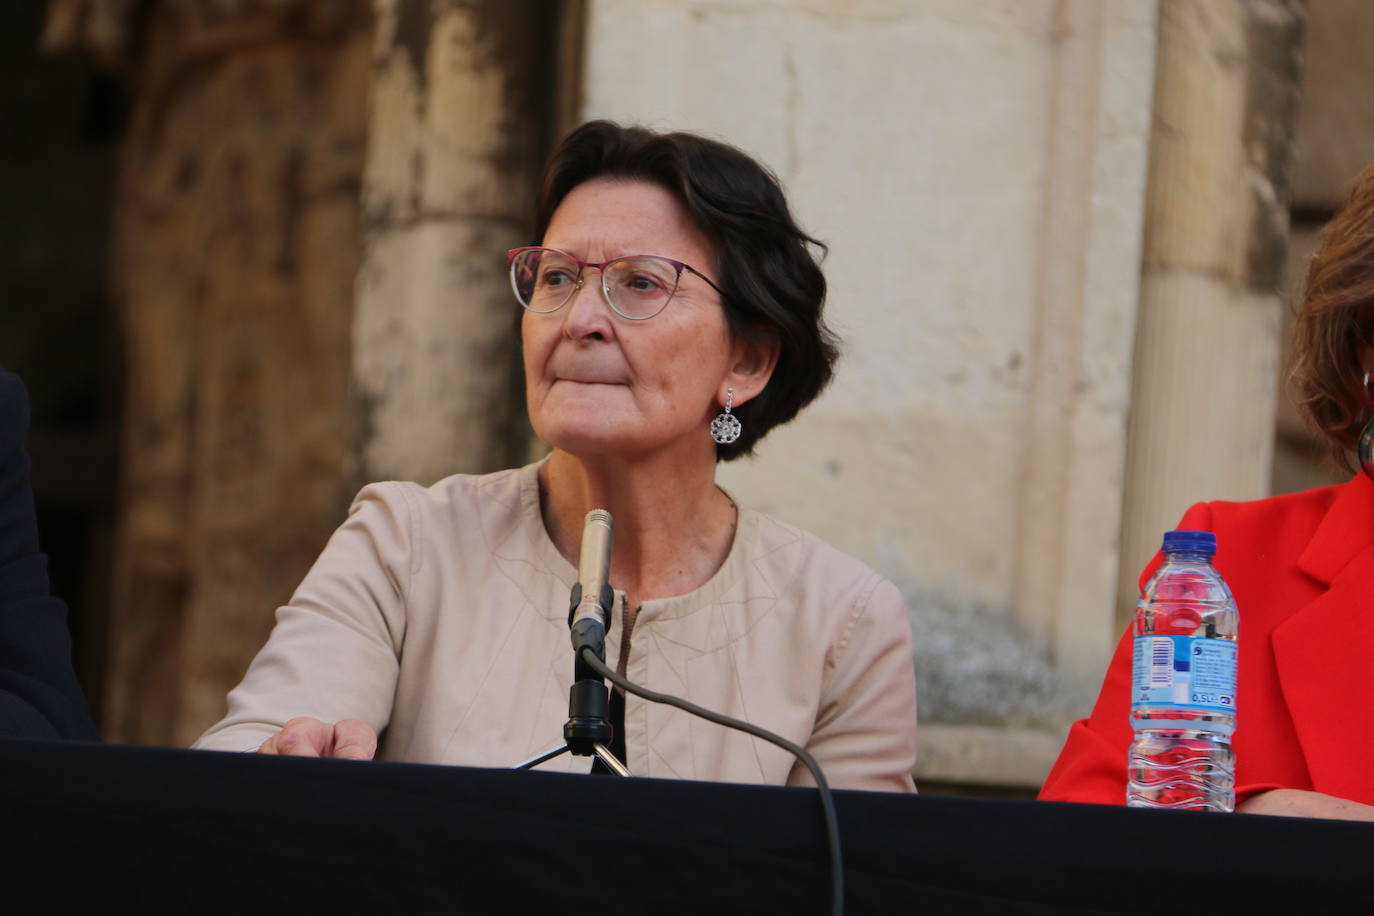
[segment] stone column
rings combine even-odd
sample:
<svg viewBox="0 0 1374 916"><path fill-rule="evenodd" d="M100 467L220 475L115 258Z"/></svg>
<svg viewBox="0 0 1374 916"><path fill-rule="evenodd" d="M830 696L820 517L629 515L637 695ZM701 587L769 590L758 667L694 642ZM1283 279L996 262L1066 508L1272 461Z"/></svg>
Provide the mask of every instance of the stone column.
<svg viewBox="0 0 1374 916"><path fill-rule="evenodd" d="M1172 527L1192 502L1211 499L1245 500L1268 496L1273 442L1281 280L1286 242L1304 5L1296 0L1166 0L1162 3L1140 311L1136 334L1118 589L1118 630L1123 627L1138 595L1137 574L1157 549L1162 532Z"/></svg>
<svg viewBox="0 0 1374 916"><path fill-rule="evenodd" d="M114 268L128 348L124 459L104 723L107 738L134 743L187 744L224 712L224 698L268 635L275 608L289 599L363 481L391 476L428 481L455 471L482 471L519 462L530 452L515 333L518 309L506 284L504 251L529 241L536 175L559 115L576 103L578 80L559 79L560 48L578 44L580 4L506 0L157 0L54 0L48 20L48 47L85 50L126 73L134 103L123 159Z"/></svg>
<svg viewBox="0 0 1374 916"><path fill-rule="evenodd" d="M357 434L353 475L358 482L395 477L429 482L453 472L485 472L522 462L530 449L517 336L518 309L505 272L505 250L530 243L538 167L550 144L559 89L555 85L560 6L524 0L473 2L461 0L377 0L373 103L363 194L365 228L364 261L357 285L352 373Z"/></svg>
<svg viewBox="0 0 1374 916"><path fill-rule="evenodd" d="M119 742L185 745L223 713L225 696L267 636L275 607L286 601L341 516L340 475L346 453L349 321L360 239L358 198L366 124L371 11L359 0L131 4L106 0L63 0L50 6L48 46L83 49L124 73L133 99L118 186L113 271L126 354L122 472L103 723L105 738Z"/></svg>

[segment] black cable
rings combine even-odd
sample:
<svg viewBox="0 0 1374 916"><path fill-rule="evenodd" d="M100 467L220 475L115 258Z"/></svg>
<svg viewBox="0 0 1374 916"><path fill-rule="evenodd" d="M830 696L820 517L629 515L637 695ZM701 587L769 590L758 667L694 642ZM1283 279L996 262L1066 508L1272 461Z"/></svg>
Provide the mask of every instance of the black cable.
<svg viewBox="0 0 1374 916"><path fill-rule="evenodd" d="M788 740L750 723L717 713L675 696L657 692L630 682L604 663L590 648L583 648L582 659L600 675L626 691L647 700L675 707L712 722L750 734L776 745L790 752L806 766L815 780L820 794L826 829L832 879L832 900L831 913L835 916L844 916L844 878L837 818L830 788L818 763L805 749Z"/></svg>

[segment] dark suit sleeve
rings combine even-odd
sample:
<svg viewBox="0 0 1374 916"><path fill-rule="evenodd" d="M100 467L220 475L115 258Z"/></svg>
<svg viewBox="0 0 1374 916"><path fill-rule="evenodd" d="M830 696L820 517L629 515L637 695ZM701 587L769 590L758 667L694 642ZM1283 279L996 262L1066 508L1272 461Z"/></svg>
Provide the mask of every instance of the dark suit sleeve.
<svg viewBox="0 0 1374 916"><path fill-rule="evenodd" d="M70 662L71 648L65 603L49 593L46 558L38 549L38 535L25 446L29 419L27 395L19 378L0 369L0 736L99 740Z"/></svg>

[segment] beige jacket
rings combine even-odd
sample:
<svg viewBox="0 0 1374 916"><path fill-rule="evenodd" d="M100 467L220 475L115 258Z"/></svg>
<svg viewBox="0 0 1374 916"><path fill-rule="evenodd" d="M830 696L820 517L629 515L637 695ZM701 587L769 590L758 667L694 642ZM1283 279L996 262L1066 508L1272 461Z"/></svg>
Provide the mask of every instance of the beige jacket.
<svg viewBox="0 0 1374 916"><path fill-rule="evenodd" d="M554 547L541 521L536 465L482 476L454 475L428 488L394 481L366 486L287 606L279 608L274 631L228 700L228 714L195 743L196 748L250 751L295 716L363 719L383 734L379 759L506 768L562 743L573 663L567 620L568 596L577 571ZM808 748L835 787L913 792L916 710L910 632L902 598L895 587L865 565L803 532L757 512L741 509L734 545L719 572L692 594L643 602L626 633L623 594L618 593L605 649L632 681L762 726ZM639 776L779 784L810 784L809 774L783 749L668 707L629 697L625 703L626 764ZM542 768L586 772L591 759L564 754Z"/></svg>

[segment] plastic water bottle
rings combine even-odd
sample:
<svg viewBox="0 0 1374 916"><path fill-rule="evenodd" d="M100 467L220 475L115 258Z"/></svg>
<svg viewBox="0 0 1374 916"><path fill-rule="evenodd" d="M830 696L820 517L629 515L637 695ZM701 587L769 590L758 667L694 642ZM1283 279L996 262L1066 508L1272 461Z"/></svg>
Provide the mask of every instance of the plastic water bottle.
<svg viewBox="0 0 1374 916"><path fill-rule="evenodd" d="M1145 586L1133 619L1133 674L1130 721L1135 736L1128 755L1127 805L1134 807L1227 811L1234 809L1234 755L1230 744L1235 725L1238 615L1230 590L1211 563L1217 544L1212 532L1170 531L1163 536L1164 561Z"/></svg>

